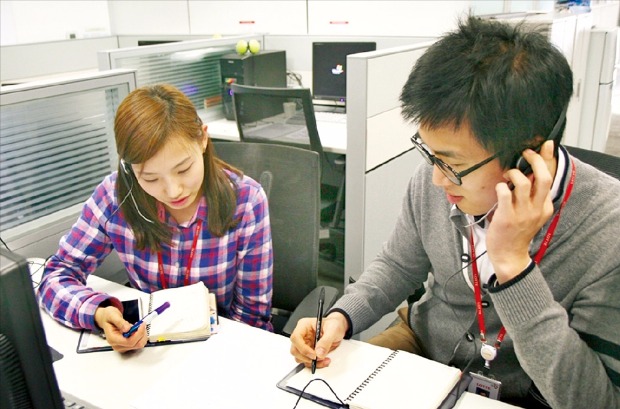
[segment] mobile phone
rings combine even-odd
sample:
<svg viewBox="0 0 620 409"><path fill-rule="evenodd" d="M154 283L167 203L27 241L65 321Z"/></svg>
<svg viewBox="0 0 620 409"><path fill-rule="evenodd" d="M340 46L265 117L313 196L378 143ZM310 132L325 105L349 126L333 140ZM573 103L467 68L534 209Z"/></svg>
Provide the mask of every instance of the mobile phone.
<svg viewBox="0 0 620 409"><path fill-rule="evenodd" d="M141 314L140 307L140 303L138 299L122 301L123 309L123 318L127 321L133 324L140 320Z"/></svg>

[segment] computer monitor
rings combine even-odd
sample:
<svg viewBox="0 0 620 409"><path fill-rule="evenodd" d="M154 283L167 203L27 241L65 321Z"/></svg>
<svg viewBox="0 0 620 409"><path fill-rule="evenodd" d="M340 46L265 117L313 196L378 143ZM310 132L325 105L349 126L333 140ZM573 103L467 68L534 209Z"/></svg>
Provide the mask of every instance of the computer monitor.
<svg viewBox="0 0 620 409"><path fill-rule="evenodd" d="M16 408L57 409L63 408L63 403L53 368L51 352L48 346L40 315L40 311L35 299L33 287L27 262L24 258L16 254L0 248L0 407L12 409Z"/></svg>
<svg viewBox="0 0 620 409"><path fill-rule="evenodd" d="M347 70L346 65L347 55L376 50L376 42L313 42L312 55L312 86L314 103L318 105L329 105L346 106L346 78Z"/></svg>
<svg viewBox="0 0 620 409"><path fill-rule="evenodd" d="M137 40L138 46L145 46L154 45L165 44L174 42L178 42L180 40Z"/></svg>

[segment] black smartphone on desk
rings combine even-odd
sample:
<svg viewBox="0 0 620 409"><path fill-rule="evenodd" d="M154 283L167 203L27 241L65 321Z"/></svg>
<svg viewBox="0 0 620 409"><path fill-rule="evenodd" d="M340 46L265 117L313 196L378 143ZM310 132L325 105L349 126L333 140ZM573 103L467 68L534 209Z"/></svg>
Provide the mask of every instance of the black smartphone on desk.
<svg viewBox="0 0 620 409"><path fill-rule="evenodd" d="M141 316L140 303L138 299L134 299L132 300L122 301L123 309L123 318L127 321L133 324L140 320Z"/></svg>
<svg viewBox="0 0 620 409"><path fill-rule="evenodd" d="M85 353L101 351L111 351L112 348L105 338L103 332L84 330L82 330L80 334L76 351L78 353ZM136 299L131 300L121 301L123 306L123 318L127 321L133 324L138 321L139 321L142 315L140 300Z"/></svg>

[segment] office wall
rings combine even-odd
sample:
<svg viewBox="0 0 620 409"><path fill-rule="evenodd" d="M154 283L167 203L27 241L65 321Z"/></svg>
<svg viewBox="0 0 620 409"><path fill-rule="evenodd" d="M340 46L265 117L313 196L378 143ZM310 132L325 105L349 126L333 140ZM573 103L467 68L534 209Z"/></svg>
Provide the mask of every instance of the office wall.
<svg viewBox="0 0 620 409"><path fill-rule="evenodd" d="M116 37L101 37L96 38L13 45L0 47L0 81L3 85L17 81L22 82L27 79L71 72L97 70L97 50L117 48L118 42Z"/></svg>
<svg viewBox="0 0 620 409"><path fill-rule="evenodd" d="M300 0L250 1L222 0L45 0L1 0L0 5L1 28L0 45L9 45L69 39L72 35L78 39L114 35L185 35L262 33L296 35L415 36L439 36L453 23L454 16L471 10L476 15L532 11L552 11L555 2L551 0L429 0L403 1ZM593 4L605 4L614 2L592 0Z"/></svg>
<svg viewBox="0 0 620 409"><path fill-rule="evenodd" d="M327 41L335 39L377 39L378 47L385 48L433 38L454 27L457 17L470 9L476 14L542 9L547 9L552 0L511 1L489 0L350 1L297 0L275 1L196 0L153 0L125 1L107 0L87 1L81 0L57 1L2 0L0 13L2 68L0 80L7 82L17 79L43 76L57 73L96 69L96 54L98 50L137 45L137 39L196 39L224 35L251 33L265 33L272 36L265 48L287 50L289 69L301 73L305 85L310 84L307 76L311 71L309 62L311 37ZM68 43L71 34L78 40L94 40L94 36L116 36L118 43L106 42L103 46L95 41Z"/></svg>
<svg viewBox="0 0 620 409"><path fill-rule="evenodd" d="M57 1L21 0L17 1L4 0L0 2L0 45L25 44L52 41L59 41L68 39L72 36L77 39L107 36L111 36L110 23L110 18L107 1Z"/></svg>

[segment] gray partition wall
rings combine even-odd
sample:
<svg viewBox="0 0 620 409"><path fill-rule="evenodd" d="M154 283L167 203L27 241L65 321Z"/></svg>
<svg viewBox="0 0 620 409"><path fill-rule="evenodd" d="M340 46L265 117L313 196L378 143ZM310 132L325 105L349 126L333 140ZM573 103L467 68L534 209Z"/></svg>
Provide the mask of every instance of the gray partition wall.
<svg viewBox="0 0 620 409"><path fill-rule="evenodd" d="M136 87L135 70L111 70L103 72L69 75L50 80L0 87L1 118L0 123L0 150L2 154L0 165L0 233L3 243L12 251L29 258L45 258L55 253L60 239L77 219L84 202L103 178L116 169L117 163L113 126L116 109L124 97ZM123 268L117 257L109 257L98 272L113 280L114 274Z"/></svg>
<svg viewBox="0 0 620 409"><path fill-rule="evenodd" d="M406 187L415 168L424 161L412 147L409 138L417 129L415 125L403 121L400 112L399 95L415 62L432 42L425 42L406 46L353 55L347 58L347 138L345 264L345 286L357 279L379 251L392 230L400 210ZM360 335L363 340L383 330L397 316L393 313L387 315L378 323Z"/></svg>

